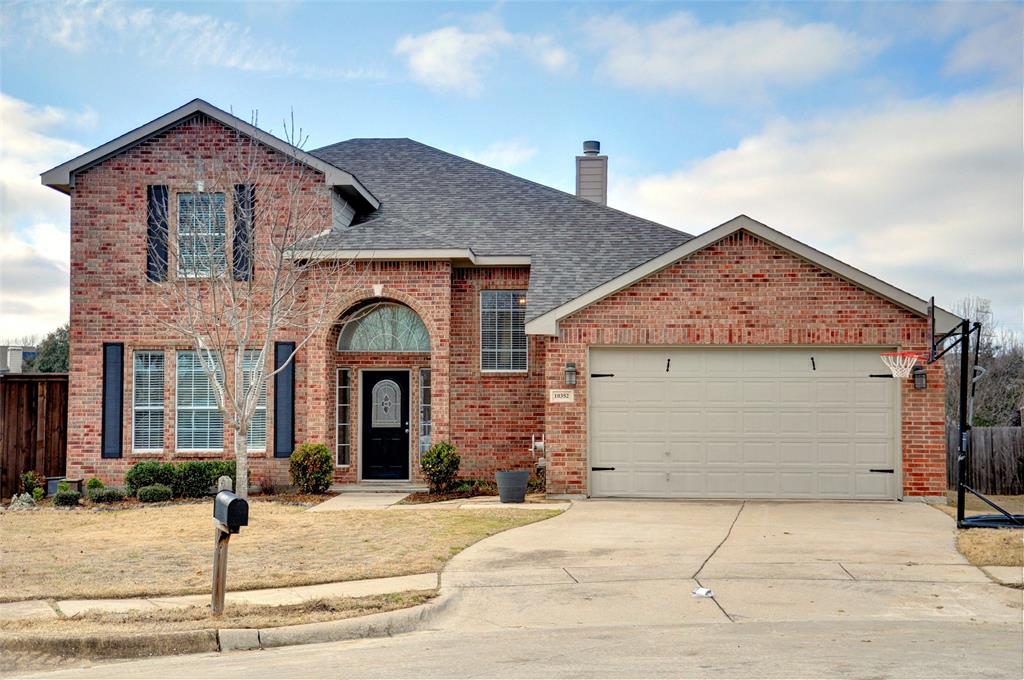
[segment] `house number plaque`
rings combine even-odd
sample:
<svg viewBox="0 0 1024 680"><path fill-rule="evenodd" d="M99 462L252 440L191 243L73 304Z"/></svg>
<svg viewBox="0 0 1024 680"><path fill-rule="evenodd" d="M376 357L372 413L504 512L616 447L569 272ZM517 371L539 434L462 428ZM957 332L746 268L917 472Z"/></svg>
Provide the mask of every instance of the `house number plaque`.
<svg viewBox="0 0 1024 680"><path fill-rule="evenodd" d="M574 396L575 394L574 390L570 389L552 389L550 392L549 399L550 403L573 403L575 400Z"/></svg>

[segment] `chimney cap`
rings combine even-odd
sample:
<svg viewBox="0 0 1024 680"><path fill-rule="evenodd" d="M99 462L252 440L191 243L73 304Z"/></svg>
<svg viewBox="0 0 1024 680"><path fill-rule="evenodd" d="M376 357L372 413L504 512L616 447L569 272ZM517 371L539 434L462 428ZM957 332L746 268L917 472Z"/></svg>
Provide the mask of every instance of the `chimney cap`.
<svg viewBox="0 0 1024 680"><path fill-rule="evenodd" d="M583 155L596 155L600 153L600 141L594 140L587 140L583 142Z"/></svg>

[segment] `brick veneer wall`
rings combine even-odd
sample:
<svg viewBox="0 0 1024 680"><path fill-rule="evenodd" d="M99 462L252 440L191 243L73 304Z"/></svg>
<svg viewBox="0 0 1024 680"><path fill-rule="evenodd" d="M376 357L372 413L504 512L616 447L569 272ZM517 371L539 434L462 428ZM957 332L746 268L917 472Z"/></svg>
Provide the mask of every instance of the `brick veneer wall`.
<svg viewBox="0 0 1024 680"><path fill-rule="evenodd" d="M926 354L928 345L926 320L766 242L741 230L561 321L558 338L548 339L545 358L545 381L548 389L563 388L564 364L576 361L579 377L574 404L546 404L545 428L549 461L548 492L584 494L587 489L587 348L599 345L704 345L783 346L791 345L886 346ZM909 381L901 381L902 411L901 428L903 491L908 496L945 494L944 378L940 361L928 367L928 389L914 390Z"/></svg>

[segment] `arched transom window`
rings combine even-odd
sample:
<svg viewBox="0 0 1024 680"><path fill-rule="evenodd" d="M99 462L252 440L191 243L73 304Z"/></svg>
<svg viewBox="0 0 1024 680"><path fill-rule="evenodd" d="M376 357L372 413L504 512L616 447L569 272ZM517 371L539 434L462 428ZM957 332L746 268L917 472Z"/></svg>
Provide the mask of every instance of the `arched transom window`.
<svg viewBox="0 0 1024 680"><path fill-rule="evenodd" d="M422 320L413 310L402 305L391 303L380 303L371 305L353 313L343 324L338 341L338 351L415 352L430 352L429 334Z"/></svg>

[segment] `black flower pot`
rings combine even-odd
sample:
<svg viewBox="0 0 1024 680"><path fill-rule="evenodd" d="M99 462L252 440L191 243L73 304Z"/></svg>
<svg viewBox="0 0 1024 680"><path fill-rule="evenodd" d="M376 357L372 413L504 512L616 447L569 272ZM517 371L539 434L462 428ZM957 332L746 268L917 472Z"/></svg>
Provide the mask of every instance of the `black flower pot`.
<svg viewBox="0 0 1024 680"><path fill-rule="evenodd" d="M500 501L503 503L520 503L524 502L529 478L529 471L500 471L496 473L496 480L499 492Z"/></svg>

